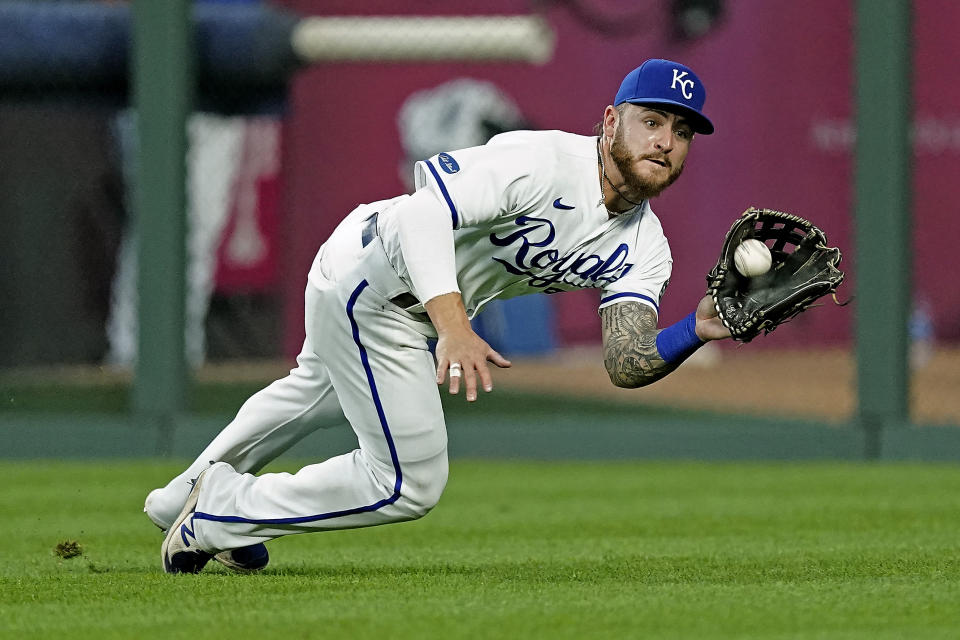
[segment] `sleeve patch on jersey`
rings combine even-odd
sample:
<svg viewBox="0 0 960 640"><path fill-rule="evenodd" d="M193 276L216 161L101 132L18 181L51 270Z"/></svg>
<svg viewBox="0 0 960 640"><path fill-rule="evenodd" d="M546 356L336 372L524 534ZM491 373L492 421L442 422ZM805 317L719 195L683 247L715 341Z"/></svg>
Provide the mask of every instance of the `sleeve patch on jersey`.
<svg viewBox="0 0 960 640"><path fill-rule="evenodd" d="M441 168L446 174L454 174L460 171L460 167L456 160L448 153L439 153L437 158Z"/></svg>
<svg viewBox="0 0 960 640"><path fill-rule="evenodd" d="M644 300L650 303L659 314L659 304L652 298L643 294L627 292L619 293L608 296L601 299L600 304L604 304L620 298L636 298Z"/></svg>
<svg viewBox="0 0 960 640"><path fill-rule="evenodd" d="M456 208L444 183L436 169L430 161L426 159L425 163L433 176L451 212L453 229L457 229L459 225L459 216ZM457 170L459 170L459 166L457 164ZM447 154L441 154L442 156Z"/></svg>

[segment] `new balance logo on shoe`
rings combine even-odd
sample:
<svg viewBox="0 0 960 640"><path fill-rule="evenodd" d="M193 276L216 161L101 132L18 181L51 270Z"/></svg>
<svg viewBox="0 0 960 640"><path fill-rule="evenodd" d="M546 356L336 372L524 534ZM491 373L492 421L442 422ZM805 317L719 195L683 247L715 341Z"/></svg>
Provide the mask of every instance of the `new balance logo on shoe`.
<svg viewBox="0 0 960 640"><path fill-rule="evenodd" d="M188 535L196 541L196 536L192 528L189 528L185 521L181 526L180 531L181 537L183 542L186 547L190 547L190 543L187 538ZM190 521L190 527L193 527L193 517L191 514Z"/></svg>

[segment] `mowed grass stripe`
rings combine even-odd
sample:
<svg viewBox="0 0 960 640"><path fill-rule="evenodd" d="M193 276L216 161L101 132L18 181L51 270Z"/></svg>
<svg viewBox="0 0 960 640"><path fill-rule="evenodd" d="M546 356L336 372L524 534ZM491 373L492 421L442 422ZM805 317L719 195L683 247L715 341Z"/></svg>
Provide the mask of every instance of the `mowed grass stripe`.
<svg viewBox="0 0 960 640"><path fill-rule="evenodd" d="M1 463L6 489L0 496L0 527L4 541L0 564L0 635L7 637L196 637L591 638L595 637L720 638L950 638L960 631L960 467L943 465L872 464L540 463L454 461L447 491L436 510L421 521L368 529L286 537L271 543L273 565L261 575L238 576L215 566L199 576L166 576L159 569L160 534L140 512L144 495L180 469L170 462L90 462ZM52 553L54 545L71 538L84 546L83 556L63 561ZM297 463L275 467L295 471Z"/></svg>

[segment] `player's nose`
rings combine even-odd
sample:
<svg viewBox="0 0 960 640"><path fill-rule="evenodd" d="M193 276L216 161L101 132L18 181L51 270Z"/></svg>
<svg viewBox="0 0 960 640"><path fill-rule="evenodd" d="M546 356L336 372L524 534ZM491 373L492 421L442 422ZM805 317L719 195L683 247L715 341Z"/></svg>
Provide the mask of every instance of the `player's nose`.
<svg viewBox="0 0 960 640"><path fill-rule="evenodd" d="M654 147L660 152L665 154L671 151L675 143L673 131L667 131L666 128L662 128L655 134L654 141Z"/></svg>

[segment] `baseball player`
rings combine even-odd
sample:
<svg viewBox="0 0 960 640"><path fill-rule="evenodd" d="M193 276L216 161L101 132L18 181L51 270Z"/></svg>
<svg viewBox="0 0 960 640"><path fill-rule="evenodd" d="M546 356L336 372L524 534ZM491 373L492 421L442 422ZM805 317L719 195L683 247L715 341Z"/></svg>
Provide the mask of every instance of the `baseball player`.
<svg viewBox="0 0 960 640"><path fill-rule="evenodd" d="M268 563L265 541L288 534L377 525L423 517L437 502L448 478L447 439L438 386L447 384L452 395L463 390L469 403L494 388L489 366L508 367L512 364L471 330L470 320L490 300L538 292L554 293L588 287L599 289L605 366L615 386L640 387L665 376L706 341L730 336L706 296L683 321L658 330L657 311L673 265L666 237L648 202L679 178L695 134L712 134L714 126L702 112L706 89L691 69L675 62L652 58L626 75L594 138L557 131L516 131L495 136L486 145L440 153L415 164L415 193L360 206L348 215L321 247L310 269L305 297L306 339L294 370L247 400L235 418L182 474L148 496L144 510L155 524L168 531L160 552L166 572L199 572L211 558L237 570L257 570ZM359 440L356 450L289 473L254 474L310 432L349 422ZM427 346L430 338L436 338L435 357Z"/></svg>

